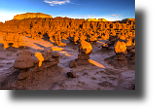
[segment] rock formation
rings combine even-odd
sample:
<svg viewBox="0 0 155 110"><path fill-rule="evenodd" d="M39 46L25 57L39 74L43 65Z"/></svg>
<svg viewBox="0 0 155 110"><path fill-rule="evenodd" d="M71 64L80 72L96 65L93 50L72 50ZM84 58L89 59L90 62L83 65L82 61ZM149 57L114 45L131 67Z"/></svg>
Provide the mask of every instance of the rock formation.
<svg viewBox="0 0 155 110"><path fill-rule="evenodd" d="M29 13L29 12L25 14L19 14L14 16L13 20L21 20L31 18L52 18L52 16L50 15L45 14L41 13Z"/></svg>
<svg viewBox="0 0 155 110"><path fill-rule="evenodd" d="M91 43L96 42L99 38L103 40L108 40L108 38L110 42L108 46L113 45L117 41L114 39L129 40L128 45L130 45L130 41L128 37L129 35L132 40L135 38L135 19L125 19L121 21L115 21L113 22L105 20L104 18L92 20L91 19L87 20L81 19L73 19L65 17L65 18L60 17L52 18L52 16L46 14L40 13L28 13L24 14L15 15L13 20L7 21L4 23L0 23L0 34L2 34L2 36L0 36L0 43L4 43L4 48L9 48L8 44L12 42L14 47L17 48L21 46L25 46L24 43L20 37L21 36L28 36L33 39L44 39L48 41L49 39L52 43L53 42L59 46L66 46L66 44L61 42L62 39L66 39L65 40L69 39L75 43L76 44L80 43L80 41L85 40ZM19 38L20 40L17 39Z"/></svg>
<svg viewBox="0 0 155 110"><path fill-rule="evenodd" d="M81 46L79 50L78 59L77 64L80 65L85 65L89 64L88 58L89 60L90 57L91 52L92 54L92 48L91 44L85 41L81 41Z"/></svg>
<svg viewBox="0 0 155 110"><path fill-rule="evenodd" d="M47 50L42 53L37 52L33 54L29 51L24 51L20 53L14 64L14 68L17 69L21 70L20 71L20 74L18 76L18 80L22 80L26 79L31 76L31 75L37 71L42 71L47 68L52 67L58 64L59 62L59 58L60 54L56 52L52 52L51 54L51 51Z"/></svg>

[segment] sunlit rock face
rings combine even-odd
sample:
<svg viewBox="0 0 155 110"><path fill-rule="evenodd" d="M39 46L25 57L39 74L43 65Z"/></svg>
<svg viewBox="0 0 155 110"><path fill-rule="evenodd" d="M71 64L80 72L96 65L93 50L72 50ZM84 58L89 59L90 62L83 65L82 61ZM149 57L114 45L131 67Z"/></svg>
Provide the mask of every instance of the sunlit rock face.
<svg viewBox="0 0 155 110"><path fill-rule="evenodd" d="M109 21L104 18L99 18L98 21Z"/></svg>
<svg viewBox="0 0 155 110"><path fill-rule="evenodd" d="M104 18L100 18L98 19L94 18L90 18L86 20L91 21L109 21Z"/></svg>
<svg viewBox="0 0 155 110"><path fill-rule="evenodd" d="M98 19L94 18L89 18L88 21L98 21Z"/></svg>
<svg viewBox="0 0 155 110"><path fill-rule="evenodd" d="M118 53L124 53L127 49L126 44L123 42L118 41L115 45L115 52Z"/></svg>
<svg viewBox="0 0 155 110"><path fill-rule="evenodd" d="M81 43L81 49L84 49L82 50L86 49L85 54L88 54L92 52L92 46L89 42L82 40Z"/></svg>
<svg viewBox="0 0 155 110"><path fill-rule="evenodd" d="M52 18L52 16L50 15L45 14L41 13L27 13L25 14L19 14L13 17L15 18L12 19L17 20L19 20L31 18Z"/></svg>
<svg viewBox="0 0 155 110"><path fill-rule="evenodd" d="M20 46L29 47L41 50L43 50L43 48L36 45L34 44L37 43L41 44L46 47L50 47L53 46L48 43L50 41L55 44L63 47L68 45L64 43L63 44L62 39L73 41L74 43L78 45L82 41L86 41L90 43L94 43L98 41L99 40L103 40L110 41L108 45L112 45L116 43L114 42L117 41L110 40L114 35L116 39L125 40L122 42L126 42L126 46L136 45L132 38L135 38L135 19L125 19L121 21L117 21L113 22L108 21L103 18L95 19L92 18L88 20L80 19L73 19L65 17L66 18L60 17L52 18L52 16L40 13L27 13L25 14L19 14L15 16L13 20L7 21L4 23L0 23L0 43L4 44L4 49L9 48L8 43L13 43L12 47L19 48Z"/></svg>

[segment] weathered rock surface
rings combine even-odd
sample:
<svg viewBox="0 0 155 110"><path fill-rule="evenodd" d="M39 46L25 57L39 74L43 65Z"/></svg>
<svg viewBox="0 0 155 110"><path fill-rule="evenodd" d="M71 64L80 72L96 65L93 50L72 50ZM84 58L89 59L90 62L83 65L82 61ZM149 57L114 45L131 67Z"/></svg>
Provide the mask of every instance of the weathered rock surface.
<svg viewBox="0 0 155 110"><path fill-rule="evenodd" d="M26 79L36 72L37 71L43 71L45 69L55 66L59 63L59 58L60 54L57 52L53 52L53 54L51 54L51 51L47 51L49 50L45 51L42 53L38 53L38 52L36 53L44 57L43 59L45 59L40 61L42 62L40 66L39 64L40 60L40 56L37 56L37 57L33 55L32 54L30 51L24 51L20 53L16 61L15 60L14 68L19 69L20 69L20 73L17 78L18 80L22 80ZM53 57L55 58L52 58Z"/></svg>
<svg viewBox="0 0 155 110"><path fill-rule="evenodd" d="M19 69L25 69L30 68L34 66L33 60L31 56L31 52L29 51L23 51L20 55L16 60L14 64L14 68Z"/></svg>

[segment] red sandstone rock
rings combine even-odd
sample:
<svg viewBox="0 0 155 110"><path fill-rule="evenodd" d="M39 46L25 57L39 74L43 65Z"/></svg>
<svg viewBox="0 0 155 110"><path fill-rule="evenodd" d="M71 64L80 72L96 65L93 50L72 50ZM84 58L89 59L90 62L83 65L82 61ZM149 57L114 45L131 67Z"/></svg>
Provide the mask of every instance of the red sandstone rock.
<svg viewBox="0 0 155 110"><path fill-rule="evenodd" d="M124 31L121 30L121 29L125 30L126 28L134 30L135 29L135 19L125 19L124 21L120 22L111 22L107 21L105 22L87 21L83 19L73 19L58 17L56 18L45 18L47 19L41 18L36 18L17 20L13 20L7 21L4 23L0 23L0 31L2 31L8 33L12 33L12 31L15 35L17 33L21 35L27 35L32 37L33 39L38 38L42 38L44 34L48 33L47 36L49 33L49 39L51 39L53 41L55 38L55 43L60 46L66 46L61 41L62 38L66 39L70 36L71 37L75 37L74 42L75 42L79 39L87 39L88 34L90 38L90 41L96 41L96 39L104 34L105 34L106 39L108 39L109 31L107 31L107 29L111 30L112 35L116 34L122 34L123 36ZM120 31L120 32L117 32L113 30L115 29L119 29ZM124 23L127 23L128 26L125 26ZM125 28L124 28L120 25L123 24ZM98 29L100 29L100 31L95 31ZM11 40L11 38L6 38L9 40ZM52 35L50 32L52 29ZM111 37L109 39L111 42ZM78 37L76 38L76 36L80 36ZM133 30L133 33L134 35L134 31ZM84 35L85 37L82 36ZM106 24L106 28L105 26ZM81 30L82 28L82 32Z"/></svg>
<svg viewBox="0 0 155 110"><path fill-rule="evenodd" d="M77 62L76 64L75 60L72 60L70 64L70 68L76 68L77 66Z"/></svg>
<svg viewBox="0 0 155 110"><path fill-rule="evenodd" d="M31 52L29 51L23 51L22 53L21 51L20 57L19 55L14 64L14 68L19 69L25 69L30 68L34 66L33 60L31 56Z"/></svg>

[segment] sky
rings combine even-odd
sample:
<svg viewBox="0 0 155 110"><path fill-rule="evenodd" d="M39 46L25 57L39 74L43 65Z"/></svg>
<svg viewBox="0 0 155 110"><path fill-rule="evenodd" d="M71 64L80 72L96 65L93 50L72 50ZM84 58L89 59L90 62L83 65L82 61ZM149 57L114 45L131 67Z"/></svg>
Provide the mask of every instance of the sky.
<svg viewBox="0 0 155 110"><path fill-rule="evenodd" d="M13 19L13 16L17 14L21 14L29 12L34 12L34 13L38 12L48 14L52 16L52 17L63 16L61 17L78 18L86 18L84 19L91 18L104 18L110 21L119 20L127 18L135 18L135 0L0 0L0 22L6 22L4 21Z"/></svg>

